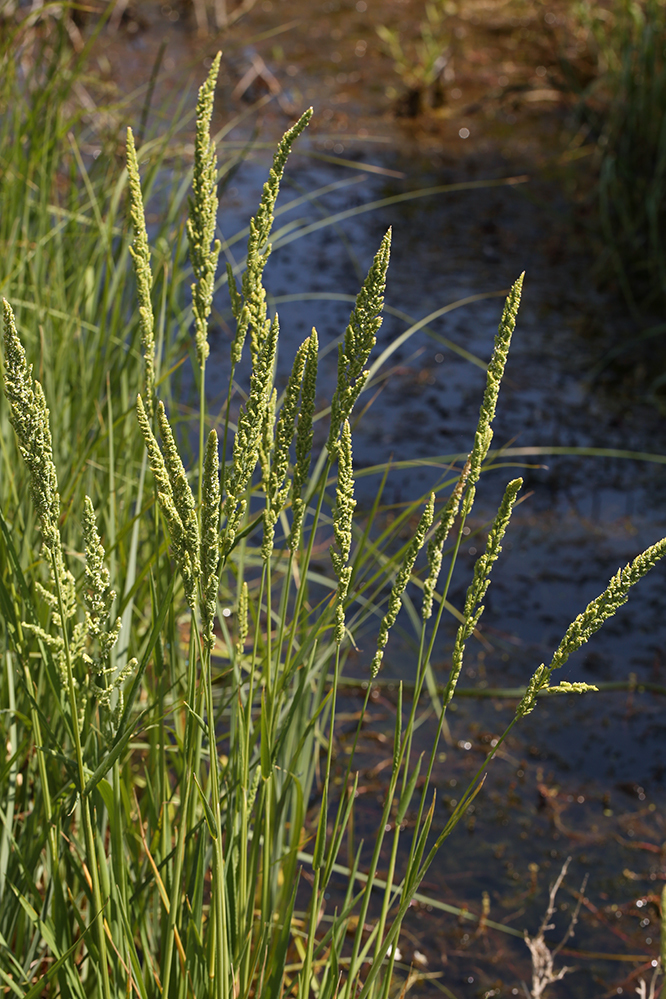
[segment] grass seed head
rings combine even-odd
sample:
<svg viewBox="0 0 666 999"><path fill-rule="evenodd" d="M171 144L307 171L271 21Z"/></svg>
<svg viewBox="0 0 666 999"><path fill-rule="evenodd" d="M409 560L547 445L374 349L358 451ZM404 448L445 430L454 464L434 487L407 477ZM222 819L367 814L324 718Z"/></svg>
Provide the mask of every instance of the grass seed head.
<svg viewBox="0 0 666 999"><path fill-rule="evenodd" d="M203 368L209 353L207 327L213 299L215 276L221 244L214 238L217 220L218 203L217 190L217 158L214 144L211 140L210 129L216 84L221 58L219 51L212 64L206 80L200 89L197 107L195 148L193 178L193 197L190 202L190 210L187 226L190 257L195 279L192 288L192 305L195 323L196 350L199 367Z"/></svg>
<svg viewBox="0 0 666 999"><path fill-rule="evenodd" d="M389 599L388 608L380 626L377 642L377 649L371 665L371 675L374 680L381 667L385 648L388 642L389 632L396 620L402 605L402 598L407 585L410 579L417 556L424 544L426 536L433 522L435 496L432 492L413 537L408 546L401 566L396 576Z"/></svg>
<svg viewBox="0 0 666 999"><path fill-rule="evenodd" d="M305 511L305 505L301 494L308 483L313 441L313 424L316 396L318 357L318 335L314 326L309 339L302 384L301 401L296 434L296 464L294 468L292 487L292 505L293 517L289 545L292 551L298 550Z"/></svg>
<svg viewBox="0 0 666 999"><path fill-rule="evenodd" d="M218 436L213 428L209 433L206 449L202 495L202 528L201 551L202 589L203 594L202 613L204 639L210 649L214 645L213 625L217 608L218 574L220 551L219 525L220 521L220 481Z"/></svg>
<svg viewBox="0 0 666 999"><path fill-rule="evenodd" d="M336 490L336 503L333 515L333 522L335 541L339 551L332 545L330 551L331 560L338 579L338 584L335 602L335 642L340 645L344 636L344 602L347 596L353 568L347 565L351 549L353 512L355 508L352 454L352 439L349 421L345 420L337 446L338 464L338 478Z"/></svg>
<svg viewBox="0 0 666 999"><path fill-rule="evenodd" d="M364 369L376 340L381 323L387 272L390 258L391 234L390 228L382 241L366 278L358 295L347 326L343 343L338 346L338 378L331 405L331 422L327 445L330 456L334 455L336 442L344 421L350 417L354 406L367 380L368 374Z"/></svg>
<svg viewBox="0 0 666 999"><path fill-rule="evenodd" d="M448 705L452 698L462 669L463 659L466 642L473 633L484 610L482 602L489 585L491 571L502 550L501 544L510 520L518 493L524 483L520 477L508 483L501 503L487 538L485 550L478 558L474 568L473 578L467 592L464 611L464 619L458 629L452 655L451 671L444 696L444 704Z"/></svg>
<svg viewBox="0 0 666 999"><path fill-rule="evenodd" d="M455 486L441 514L439 522L428 545L428 561L429 573L424 585L424 592L422 608L422 618L425 622L431 617L434 594L442 564L443 549L458 512L470 468L470 462L468 459Z"/></svg>
<svg viewBox="0 0 666 999"><path fill-rule="evenodd" d="M147 234L137 155L132 130L127 128L127 164L130 201L130 215L134 232L133 244L129 249L133 260L138 292L140 325L145 369L146 393L146 405L149 416L152 420L155 401L155 361L154 316L152 302L152 284L151 257Z"/></svg>
<svg viewBox="0 0 666 999"><path fill-rule="evenodd" d="M244 305L240 310L240 302L235 291L235 283L230 276L230 291L234 313L237 320L237 331L232 347L232 358L237 364L240 359L246 334L249 328L252 356L255 363L263 342L269 331L270 323L267 317L266 297L262 279L263 272L271 252L271 246L268 241L274 220L274 211L282 177L293 143L310 121L313 111L310 107L285 134L279 144L274 156L268 179L264 185L259 208L255 217L251 219L247 250L246 267L242 280L242 298Z"/></svg>

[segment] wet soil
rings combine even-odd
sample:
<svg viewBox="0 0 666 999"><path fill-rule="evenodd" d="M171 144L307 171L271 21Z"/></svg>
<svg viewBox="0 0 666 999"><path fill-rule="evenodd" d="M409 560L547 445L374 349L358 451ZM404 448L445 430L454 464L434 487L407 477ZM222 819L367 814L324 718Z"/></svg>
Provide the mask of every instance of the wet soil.
<svg viewBox="0 0 666 999"><path fill-rule="evenodd" d="M666 454L666 431L661 415L640 393L646 359L624 353L610 370L602 365L610 350L637 331L613 293L597 291L590 277L593 261L574 224L571 199L586 189L590 175L567 95L559 89L558 54L567 6L496 2L451 4L449 72L441 102L410 119L404 90L375 34L380 20L414 35L419 9L415 2L308 3L265 0L224 34L197 35L194 9L186 5L135 3L102 35L91 64L90 93L122 91L129 101L126 114L138 114L163 37L168 38L148 126L157 130L172 114L174 101L193 89L220 43L225 52L216 123L247 114L225 140L241 144L255 133L269 142L310 102L317 115L290 167L280 203L340 181L350 182L281 217L296 224L277 241L265 280L283 329L278 377L284 379L298 342L316 325L325 348L343 331L350 303L330 300L331 295L354 295L384 231L391 224L395 237L386 304L416 319L473 294L500 292L526 269L525 295L497 414L495 440L497 446L605 448ZM589 874L579 924L561 959L579 969L550 990L553 996L591 997L631 993L658 953L658 897L664 878L664 700L640 689L643 682L666 685L665 571L658 567L608 625L567 664L562 678L590 682L635 679L634 691L548 700L513 732L479 797L429 873L422 893L480 916L483 893L488 892L491 920L535 933L546 906L548 888L569 854L573 859L550 939L565 928L585 873ZM514 458L485 475L450 599L461 607L475 556L508 477L524 475L526 499L517 510L486 603L481 642L472 641L462 684L481 689L522 685L556 645L568 624L622 564L665 533L666 470L659 464L611 458L556 457ZM447 347L443 337L486 362L501 309L501 297L489 297L452 311L412 337L390 361L394 368L354 432L360 503L369 503L379 480L363 471L388 460L423 459L420 468L392 473L384 499L386 509L426 492L438 481L445 459L469 449L483 387L484 371ZM467 997L520 995L531 970L524 941L424 905L413 906L401 941L406 975L411 962L427 975L414 986L416 993ZM460 699L436 769L437 821L442 829L466 780L512 716L510 699ZM395 693L378 690L361 753L362 783L355 836L371 835L380 807L385 740L393 733ZM219 225L227 239L244 226L257 201L267 166L258 148L241 166L223 195ZM433 195L351 216L297 239L297 231L327 216L420 188L527 174L529 183ZM410 679L414 640L408 621L400 619L387 650L383 675L387 683ZM211 402L223 392L228 376L228 305L220 294L212 343ZM348 661L347 675L364 679L373 650L371 634L355 636L360 650ZM445 681L453 622L435 652L438 678ZM389 314L381 330L380 350L409 324ZM321 402L326 403L334 375L334 351L323 364ZM258 55L270 73L238 87ZM435 727L427 717L418 734L419 748L427 749ZM350 725L343 722L337 735L339 761L344 761ZM360 701L350 692L345 708L352 716ZM241 244L226 249L232 261Z"/></svg>

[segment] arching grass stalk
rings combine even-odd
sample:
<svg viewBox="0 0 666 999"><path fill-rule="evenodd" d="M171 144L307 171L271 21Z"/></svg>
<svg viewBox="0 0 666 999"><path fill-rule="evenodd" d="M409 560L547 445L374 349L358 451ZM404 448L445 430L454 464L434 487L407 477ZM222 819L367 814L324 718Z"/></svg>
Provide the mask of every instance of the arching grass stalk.
<svg viewBox="0 0 666 999"><path fill-rule="evenodd" d="M472 450L448 502L443 509L440 520L428 547L428 576L424 586L421 637L415 687L408 726L409 744L405 759L405 782L411 754L411 735L417 707L439 628L461 541L464 524L473 506L477 482L492 441L492 425L504 370L516 321L523 279L522 274L511 290L504 307L487 375L487 382ZM472 634L483 609L480 601L488 585L490 568L501 550L500 543L506 528L520 480L515 480L510 491L506 494L488 538L486 550L475 565L474 580L468 591L465 608L465 619L458 629L449 679L444 699L439 711L438 727L431 748L425 782L419 805L408 865L412 865L427 799L427 793L445 720L446 709L453 696L462 665L462 655L467 638ZM459 510L463 492L462 511L457 535L431 636L425 655L424 650L427 620L431 617L433 599L442 561L442 550Z"/></svg>

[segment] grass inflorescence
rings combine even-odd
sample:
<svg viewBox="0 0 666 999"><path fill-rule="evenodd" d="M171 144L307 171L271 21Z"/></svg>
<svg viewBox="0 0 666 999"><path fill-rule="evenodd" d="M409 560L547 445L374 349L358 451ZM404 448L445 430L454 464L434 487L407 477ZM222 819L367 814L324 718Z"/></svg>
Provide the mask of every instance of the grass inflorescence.
<svg viewBox="0 0 666 999"><path fill-rule="evenodd" d="M435 837L432 774L445 719L521 483L510 481L469 585L443 702L432 696L440 718L436 737L425 758L412 751L419 699L436 688L431 661L463 533L488 457L501 380L518 312L522 277L509 293L490 362L477 430L469 455L380 534L356 521L352 425L380 325L389 260L390 234L383 239L353 306L340 347L329 431L318 452L314 439L319 343L314 329L297 350L285 391L278 395L274 378L280 319L268 316L263 280L280 181L292 145L311 117L307 111L281 141L250 232L241 288L229 272L231 311L237 325L231 348L229 397L218 423L205 410L207 326L216 274L217 157L209 135L217 60L200 94L189 235L192 272L192 359L200 377L199 454L192 458L176 425L168 372L157 346L174 347L160 330L161 303L183 286L185 269L179 253L156 267L145 224L141 156L128 133L129 212L136 282L123 281L119 255L130 258L130 232L103 220L95 235L107 233L102 277L94 270L85 336L77 313L48 335L76 328L82 359L96 366L83 387L89 410L48 412L42 378L50 377L32 307L38 288L27 284L15 317L16 283L7 282L4 318L0 599L6 684L1 687L11 756L0 775L0 793L12 848L0 849L0 978L13 995L237 998L303 996L388 999L396 982L395 956L405 914L435 857L479 790L493 749L444 827ZM355 753L338 758L335 727L340 682L356 635L373 635L358 734L400 610L419 590L424 589L412 702L398 705L390 769L375 839L351 850L357 776ZM509 728L548 690L588 691L586 684L550 685L550 674L624 602L630 589L665 552L661 541L620 571L568 630L550 665L537 668ZM235 425L230 409L235 373L249 331L252 361L249 390ZM348 888L335 911L321 918L333 874L350 847ZM126 285L138 289L139 317L114 303L126 301ZM329 547L330 567L322 574L317 552ZM72 406L71 370L60 395ZM119 329L128 314L136 316L122 336Z"/></svg>

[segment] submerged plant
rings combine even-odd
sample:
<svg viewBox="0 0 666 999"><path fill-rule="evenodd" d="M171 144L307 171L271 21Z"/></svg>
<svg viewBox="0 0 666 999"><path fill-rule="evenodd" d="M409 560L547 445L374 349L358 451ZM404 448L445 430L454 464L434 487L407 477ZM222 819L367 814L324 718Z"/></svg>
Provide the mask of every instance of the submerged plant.
<svg viewBox="0 0 666 999"><path fill-rule="evenodd" d="M107 399L110 484L109 509L97 514L89 497L76 510L67 487L70 544L62 545L62 509L45 396L32 375L9 304L5 306L4 386L19 447L28 468L51 586L45 586L29 522L0 520L10 582L0 589L11 669L18 665L26 708L16 716L28 769L35 754L38 768L24 786L21 812L12 812L14 843L24 842L22 824L40 814L43 838L28 849L39 879L20 853L0 852L12 890L0 912L0 978L15 995L120 996L235 999L296 997L386 999L392 994L401 925L428 868L478 791L496 747L491 751L445 825L435 837L432 774L446 718L520 488L520 479L510 482L477 562L462 611L436 734L426 758L412 752L419 699L434 670L431 663L464 530L488 456L499 391L520 301L522 277L508 296L496 339L475 437L468 459L383 532L355 520L352 417L369 380L367 366L380 327L391 235L384 236L357 298L340 346L328 433L317 454L314 439L319 344L315 329L297 350L283 394L274 385L279 318L268 314L263 279L279 186L291 146L310 118L307 111L281 140L250 234L241 286L227 274L235 332L231 348L229 394L217 430L205 409L206 332L216 272L216 161L209 134L217 61L198 100L194 192L188 229L193 273L192 337L200 390L199 453L190 465L175 405L165 406L166 381L155 378L153 291L138 164L129 135L130 208L144 360L144 391L114 420L119 400ZM366 848L354 846L352 832L357 784L355 754L371 691L402 607L413 600L419 583L423 588L414 698L404 709L400 686L393 750L377 834ZM592 691L587 684L550 685L551 673L625 601L629 590L666 552L662 541L632 562L569 628L550 665L536 669L509 729L545 691ZM353 745L344 762L336 750L337 688L356 637L371 628L374 639L366 664L367 689ZM116 524L114 433L145 447L144 457L121 471L138 479L136 508L126 505ZM249 390L234 420L234 376L249 332L252 367ZM348 881L334 911L321 916L334 873L344 870ZM131 537L126 575L121 575L119 537ZM83 452L73 474L95 476ZM330 570L321 570L318 552L329 550ZM143 499L144 474L152 479L152 494ZM410 537L400 534L411 517Z"/></svg>

